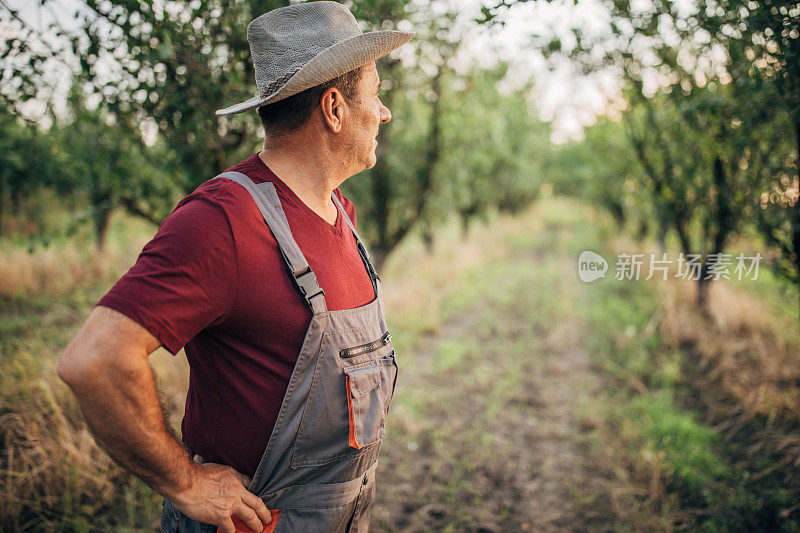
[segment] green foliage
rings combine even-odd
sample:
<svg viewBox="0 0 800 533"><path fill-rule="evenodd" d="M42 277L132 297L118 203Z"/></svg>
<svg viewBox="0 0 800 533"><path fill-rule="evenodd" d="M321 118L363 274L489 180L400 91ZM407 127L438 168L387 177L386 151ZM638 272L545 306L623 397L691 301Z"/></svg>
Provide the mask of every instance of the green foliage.
<svg viewBox="0 0 800 533"><path fill-rule="evenodd" d="M255 90L252 63L244 29L252 19L264 12L286 4L280 0L263 0L240 3L221 0L163 3L87 0L79 15L82 31L72 38L73 51L80 59L83 73L119 125L140 137L143 143L146 129L154 129L174 156L167 161L159 161L160 174L157 180L171 182L186 194L200 183L253 151L260 127L254 113L231 118L215 116L215 110L251 97ZM119 68L119 75L110 80L99 65L111 61ZM166 211L136 204L136 208L156 218L163 218Z"/></svg>
<svg viewBox="0 0 800 533"><path fill-rule="evenodd" d="M451 64L460 46L460 40L448 31L454 14L420 22L414 42L417 63L411 67L391 58L380 63L385 89L381 97L393 114L393 120L381 129L377 166L348 181L343 187L356 201L363 230L379 263L412 229L419 228L429 243L436 227L456 213L465 224L472 218L482 216L494 209L514 211L533 202L540 185L539 167L544 152L549 148L548 129L536 119L525 98L526 88L504 94L498 91L498 84L506 75L507 65L487 69L474 66L458 72Z"/></svg>
<svg viewBox="0 0 800 533"><path fill-rule="evenodd" d="M737 120L734 104L722 91L696 89L689 94L659 95L640 101L626 113L625 120L629 137L643 171L638 175L638 184L649 192L654 212L662 229L671 228L677 233L684 254L698 253L704 256L721 253L743 220L739 215L747 208L747 184L740 161L741 139L734 125ZM704 304L704 283L708 262L704 261L698 289L698 303Z"/></svg>
<svg viewBox="0 0 800 533"><path fill-rule="evenodd" d="M257 149L260 127L254 113L218 118L213 111L251 96L255 83L244 29L253 17L289 2L276 0L243 3L224 0L158 3L109 0L85 0L76 7L77 30L63 30L56 21L49 29L68 40L80 66L69 101L70 117L59 117L48 141L63 161L61 174L82 209L73 218L74 222L92 221L101 242L109 212L118 205L157 224L166 215L179 196ZM522 91L501 95L496 87L505 74L505 66L487 70L473 67L458 72L451 66L462 41L453 31L454 13L431 17L429 11L408 12L405 0L359 0L349 7L369 27L388 29L410 20L419 35L409 46L416 60L405 63L390 55L378 63L384 81L382 99L393 112L394 120L380 131L378 165L344 185L358 205L360 222L378 263L415 227L430 235L435 227L455 212L465 221L494 209L518 210L533 200L538 189L538 162L547 143L546 130L532 115ZM25 81L0 91L9 101L18 104L34 97L43 98L41 88L48 81L42 69L46 63L65 58L68 51L46 48L46 40L9 12L20 32L40 41L47 53L34 60L33 69L23 65L34 49L15 40L2 49L14 75Z"/></svg>
<svg viewBox="0 0 800 533"><path fill-rule="evenodd" d="M628 105L623 117L630 146L640 168L632 168L629 155L615 153L619 176L630 174L629 187L619 188L620 176L611 187L596 189L596 202L608 208L621 220L620 202L634 208L633 217L643 220L654 218L662 244L667 231L675 231L684 253L719 254L744 226L757 227L768 244L778 252L776 271L795 284L800 280L800 211L797 207L800 163L800 33L796 28L800 5L769 0L748 2L738 0L692 4L663 0L642 4L609 0L602 2L611 17L607 32L588 34L581 28L573 28L574 44L567 45L552 36L541 36L539 43L546 56L568 55L580 71L612 70L621 76ZM698 304L705 303L707 264L705 260L698 285ZM625 193L644 191L629 201L609 201L608 190Z"/></svg>
<svg viewBox="0 0 800 533"><path fill-rule="evenodd" d="M594 333L589 339L587 348L610 379L599 402L608 426L605 446L618 447L627 476L647 487L647 492L637 504L646 507L646 514L669 513L673 518L680 518L682 527L700 531L761 530L794 530L797 520L789 515L778 518L778 510L792 507L782 480L762 480L751 474L766 469L771 460L764 454L764 466L742 465L736 443L740 436L725 435L709 421L711 407L690 393L695 379L691 358L699 356L674 348L674 341L649 327L659 309L653 290L646 284L610 281L594 285L578 312ZM698 510L691 513L680 513L688 509Z"/></svg>
<svg viewBox="0 0 800 533"><path fill-rule="evenodd" d="M176 192L167 179L159 180L159 170L150 165L143 147L132 133L118 123L103 109L91 110L86 107L84 96L77 86L73 86L68 103L71 115L68 122L55 128L53 149L64 153L65 165L61 172L71 180L71 189L73 194L85 199L87 206L84 212L75 217L79 220L88 218L92 223L99 247L103 248L111 212L118 205L126 206L136 214L147 217L149 212L165 212L172 207ZM150 148L150 156L161 149L161 145ZM150 207L143 212L135 212L142 205ZM150 221L157 224L161 221L150 216Z"/></svg>
<svg viewBox="0 0 800 533"><path fill-rule="evenodd" d="M556 147L545 161L545 175L556 193L573 196L606 209L620 225L626 222L627 218L637 216L643 212L647 215L648 199L638 187L636 181L640 175L641 170L630 148L630 144L621 122L602 118L595 126L585 129L583 142L575 142Z"/></svg>
<svg viewBox="0 0 800 533"><path fill-rule="evenodd" d="M160 180L157 171L146 158L162 152L167 159L162 143L145 150L132 133L121 126L102 108L90 109L86 106L85 97L77 84L72 87L68 100L69 116L60 123L45 129L36 124L25 125L15 116L4 113L0 117L2 152L0 156L0 206L11 208L9 213L0 212L0 221L13 216L19 224L6 230L0 224L0 234L22 233L30 242L48 244L55 238L73 235L88 222L94 230L98 244L102 247L110 213L118 206L130 206L135 214L150 218L156 224L161 220L148 216L149 211L167 212L174 204L175 192L168 180ZM151 207L147 211L136 212L137 204ZM26 227L18 222L26 218L33 227ZM59 204L54 209L47 202Z"/></svg>
<svg viewBox="0 0 800 533"><path fill-rule="evenodd" d="M448 120L443 127L447 150L438 169L438 179L446 184L463 220L482 215L491 209L514 212L531 203L538 193L541 182L541 162L549 148L549 131L533 114L525 98L526 90L521 90L508 94L499 93L497 86L506 75L507 65L500 64L495 68L483 71L477 69L457 78L454 89L445 103Z"/></svg>
<svg viewBox="0 0 800 533"><path fill-rule="evenodd" d="M174 202L149 201L166 188L174 188L185 194L207 179L253 152L262 132L255 113L218 118L214 111L232 103L250 98L256 88L245 29L251 20L262 13L289 4L287 0L264 0L241 2L226 0L197 0L188 3L174 2L160 3L117 0L87 0L77 5L75 15L79 25L77 30L63 29L57 20L48 29L71 43L71 54L79 60L82 85L100 101L105 120L147 148L140 151L159 173L140 178L141 192L153 194L127 196L125 204L133 212L154 220L161 220ZM47 48L47 42L39 33L23 24L19 29L21 35L27 35L48 52L37 55L24 39L12 39L1 50L10 67L2 73L20 82L8 85L2 93L8 101L18 103L43 96L41 88L48 82L44 67L47 61L60 58L65 61L66 51ZM353 10L357 15L374 23L402 16L404 0L354 1ZM152 150L154 134L161 148ZM17 12L10 11L11 18L17 18Z"/></svg>
<svg viewBox="0 0 800 533"><path fill-rule="evenodd" d="M5 223L10 216L21 216L24 199L33 196L45 188L54 189L61 193L70 187L60 171L64 159L52 145L52 137L49 132L40 130L32 124L25 124L16 116L10 113L4 108L0 113L0 235L6 233ZM32 213L34 223L39 225L43 222L41 213Z"/></svg>

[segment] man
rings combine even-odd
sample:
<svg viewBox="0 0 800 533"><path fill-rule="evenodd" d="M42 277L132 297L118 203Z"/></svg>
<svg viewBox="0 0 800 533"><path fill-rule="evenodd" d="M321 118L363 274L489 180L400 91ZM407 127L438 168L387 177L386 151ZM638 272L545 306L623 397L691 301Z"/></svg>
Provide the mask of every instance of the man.
<svg viewBox="0 0 800 533"><path fill-rule="evenodd" d="M366 531L374 487L374 472L396 376L394 353L383 316L380 283L356 231L354 207L337 189L345 179L375 164L378 127L392 117L377 95L380 81L373 61L408 41L414 35L396 31L361 32L352 13L336 2L314 2L277 9L255 19L247 28L259 95L216 113L232 114L257 108L266 132L265 149L202 185L179 203L128 273L102 298L60 359L58 373L74 391L89 427L111 455L165 497L161 527L166 531L301 531ZM190 382L182 428L184 447L167 431L147 356L162 345L174 354L184 347L190 366Z"/></svg>

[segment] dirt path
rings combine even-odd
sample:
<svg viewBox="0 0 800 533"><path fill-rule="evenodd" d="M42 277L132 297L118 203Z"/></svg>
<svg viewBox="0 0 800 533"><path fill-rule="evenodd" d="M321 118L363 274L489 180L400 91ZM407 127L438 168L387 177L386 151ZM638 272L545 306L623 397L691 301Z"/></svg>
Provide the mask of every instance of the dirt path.
<svg viewBox="0 0 800 533"><path fill-rule="evenodd" d="M427 336L418 350L400 356L401 373L379 474L381 487L372 516L375 531L595 531L609 529L611 517L608 476L594 467L584 431L592 428L591 401L600 387L584 347L586 333L570 311L580 299L581 286L574 275L574 258L571 252L557 253L545 241L536 246L523 246L502 263L486 266L487 287L469 308L450 318L438 331Z"/></svg>

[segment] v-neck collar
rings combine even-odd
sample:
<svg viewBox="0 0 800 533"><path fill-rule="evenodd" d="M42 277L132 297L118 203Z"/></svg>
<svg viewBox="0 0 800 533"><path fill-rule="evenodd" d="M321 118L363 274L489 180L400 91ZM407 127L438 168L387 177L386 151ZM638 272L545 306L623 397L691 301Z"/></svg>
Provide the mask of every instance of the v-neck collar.
<svg viewBox="0 0 800 533"><path fill-rule="evenodd" d="M257 151L253 156L256 160L256 165L263 170L266 176L266 181L271 181L275 186L278 194L282 201L286 201L294 207L298 209L317 225L340 236L343 234L343 225L342 214L331 198L331 202L336 210L336 219L333 225L331 224L303 202L290 187L273 172L264 162L260 157Z"/></svg>

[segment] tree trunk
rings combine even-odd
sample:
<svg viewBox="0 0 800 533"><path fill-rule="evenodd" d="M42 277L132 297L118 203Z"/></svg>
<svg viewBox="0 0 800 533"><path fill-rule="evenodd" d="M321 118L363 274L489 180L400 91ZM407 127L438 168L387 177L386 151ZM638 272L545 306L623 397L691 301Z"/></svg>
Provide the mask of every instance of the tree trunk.
<svg viewBox="0 0 800 533"><path fill-rule="evenodd" d="M11 200L12 214L15 216L21 216L22 194L22 189L18 186L16 187L12 187L11 194Z"/></svg>
<svg viewBox="0 0 800 533"><path fill-rule="evenodd" d="M422 232L421 236L427 253L432 254L434 250L434 237L432 229L430 226L426 225Z"/></svg>
<svg viewBox="0 0 800 533"><path fill-rule="evenodd" d="M667 226L659 224L657 230L657 236L659 251L662 254L666 252L666 244Z"/></svg>
<svg viewBox="0 0 800 533"><path fill-rule="evenodd" d="M638 225L638 229L636 231L636 239L640 242L646 239L649 232L649 226L648 221L643 216L639 221Z"/></svg>
<svg viewBox="0 0 800 533"><path fill-rule="evenodd" d="M800 205L795 204L793 207L790 207L792 214L791 223L795 273L798 289L800 289ZM798 186L800 186L800 114L795 114L795 118L794 122L797 148L796 168L798 171ZM798 302L798 310L800 314L800 299Z"/></svg>
<svg viewBox="0 0 800 533"><path fill-rule="evenodd" d="M466 240L469 235L470 219L470 215L467 213L462 211L460 214L462 239Z"/></svg>
<svg viewBox="0 0 800 533"><path fill-rule="evenodd" d="M387 251L379 246L373 246L370 250L370 259L375 269L379 276L382 270L386 260L387 256Z"/></svg>
<svg viewBox="0 0 800 533"><path fill-rule="evenodd" d="M415 208L416 218L421 217L426 209L428 197L428 191L431 189L433 181L433 175L441 157L441 146L442 142L441 123L441 95L442 91L441 84L441 78L443 70L445 66L440 64L431 82L431 87L434 97L431 103L431 129L427 145L428 149L425 158L425 164L420 175L420 188Z"/></svg>
<svg viewBox="0 0 800 533"><path fill-rule="evenodd" d="M696 304L697 308L705 315L709 315L708 296L710 285L710 280L703 279L704 275L701 271L701 278L697 280ZM700 270L706 270L704 268Z"/></svg>
<svg viewBox="0 0 800 533"><path fill-rule="evenodd" d="M2 236L5 228L3 224L4 220L3 219L5 212L5 183L3 179L0 179L0 236Z"/></svg>
<svg viewBox="0 0 800 533"><path fill-rule="evenodd" d="M109 225L112 209L101 209L93 215L93 220L95 228L96 243L99 252L105 252L106 248Z"/></svg>
<svg viewBox="0 0 800 533"><path fill-rule="evenodd" d="M678 236L681 247L682 252L686 255L691 254L691 245L688 234L685 227L682 223L676 223L675 226L676 232Z"/></svg>

